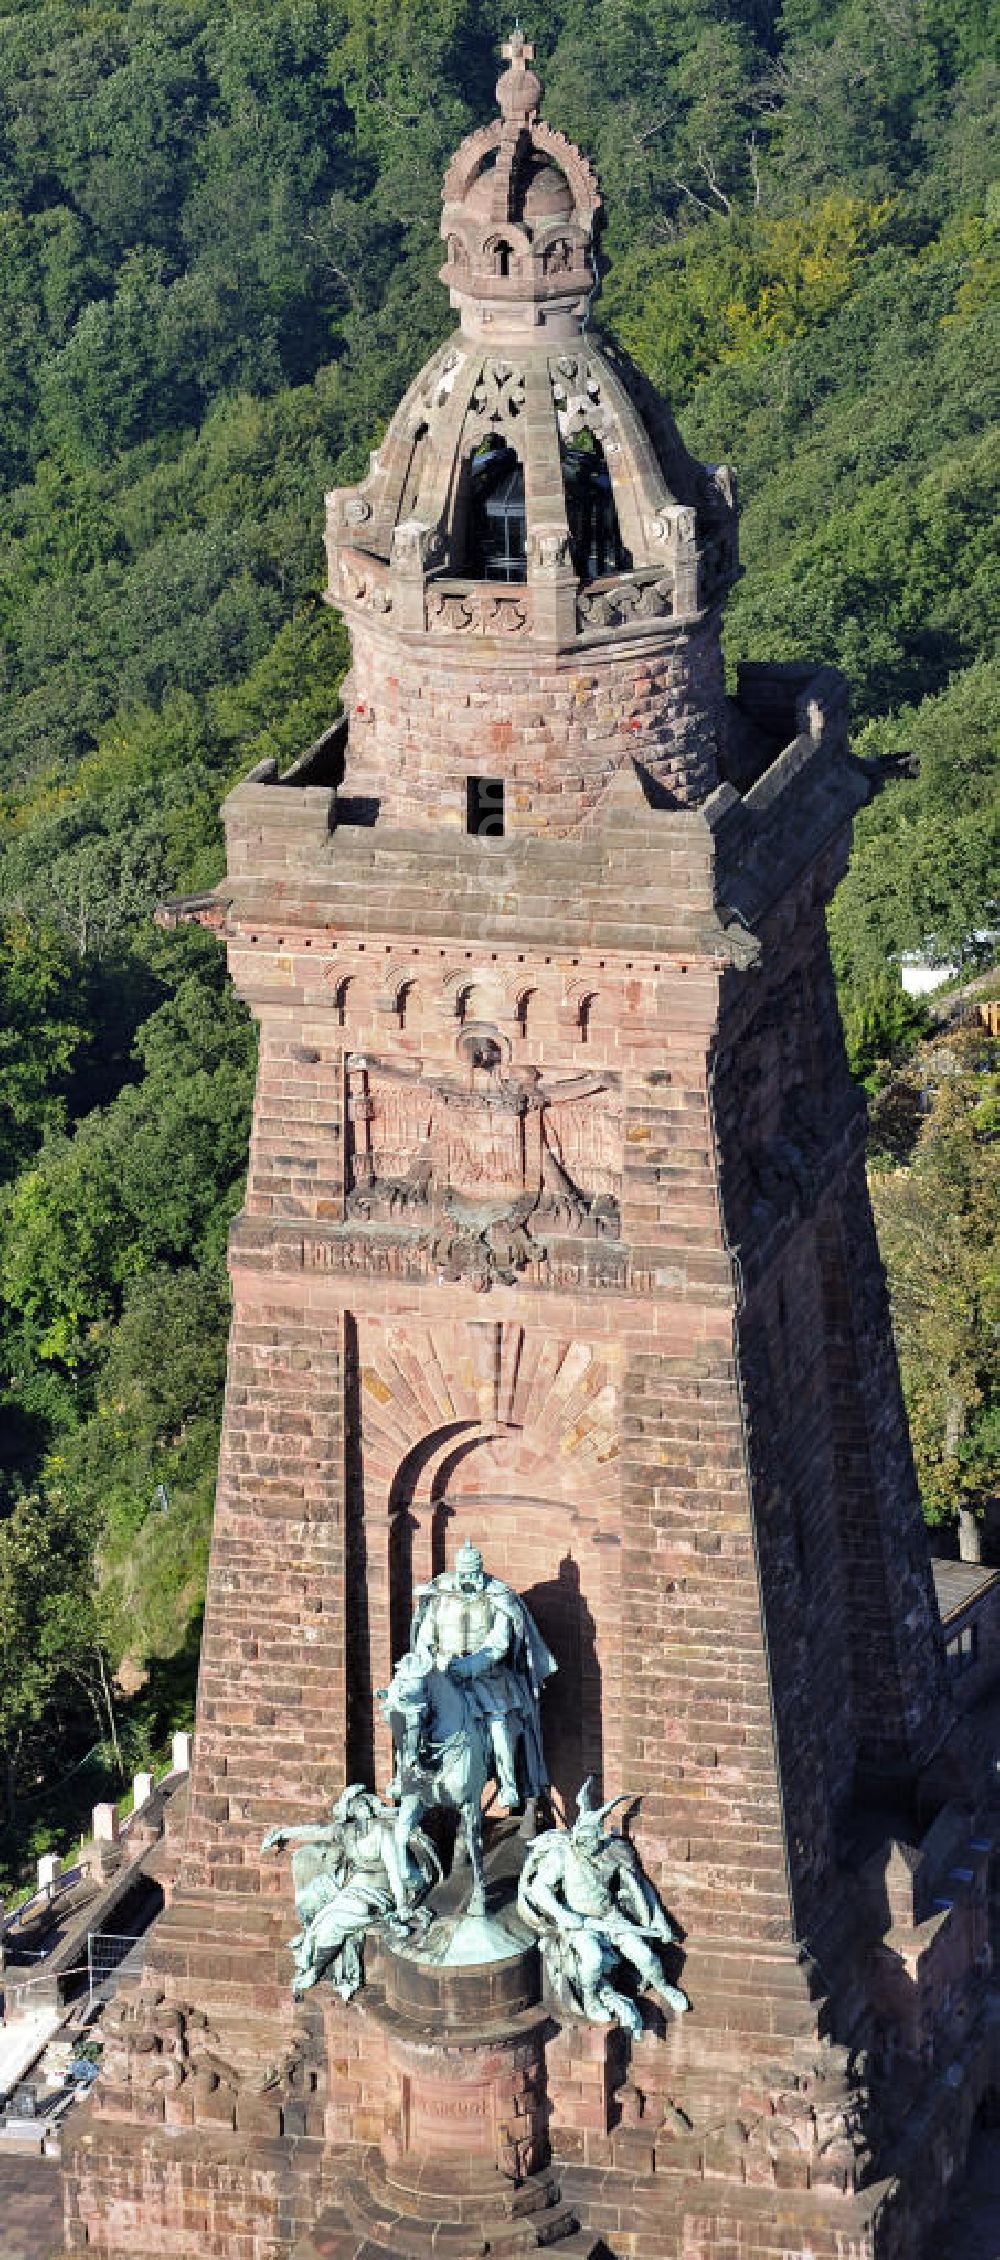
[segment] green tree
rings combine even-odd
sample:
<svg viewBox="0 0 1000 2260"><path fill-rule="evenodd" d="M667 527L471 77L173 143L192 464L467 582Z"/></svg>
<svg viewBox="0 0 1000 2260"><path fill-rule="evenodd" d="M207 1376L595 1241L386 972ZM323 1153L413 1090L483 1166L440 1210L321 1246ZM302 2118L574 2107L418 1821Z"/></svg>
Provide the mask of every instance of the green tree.
<svg viewBox="0 0 1000 2260"><path fill-rule="evenodd" d="M896 968L886 968L858 991L851 994L843 1015L845 1042L852 1073L871 1093L884 1079L887 1067L905 1057L927 1028L927 1010L904 993Z"/></svg>
<svg viewBox="0 0 1000 2260"><path fill-rule="evenodd" d="M967 1029L928 1046L908 1074L919 1079L925 1110L912 1152L902 1165L877 1171L871 1184L881 1247L888 1271L895 1329L914 1451L927 1516L936 1522L989 1496L1000 1477L996 1427L1000 1362L1000 1082L998 1046L983 1030Z"/></svg>
<svg viewBox="0 0 1000 2260"><path fill-rule="evenodd" d="M223 968L202 956L138 1033L135 1056L145 1072L106 1108L93 1110L70 1136L51 1139L13 1189L5 1238L3 1275L9 1325L30 1355L85 1381L103 1361L113 1324L121 1313L127 1282L161 1264L199 1263L221 1270L229 1220L238 1204L245 1165L254 1054L248 1017L223 984Z"/></svg>
<svg viewBox="0 0 1000 2260"><path fill-rule="evenodd" d="M11 1178L47 1135L61 1128L66 1120L68 1094L82 1052L90 1040L85 983L80 963L61 935L49 928L36 929L24 919L13 918L0 928L0 1180Z"/></svg>
<svg viewBox="0 0 1000 2260"><path fill-rule="evenodd" d="M0 1747L7 1822L14 1820L20 1786L29 1768L36 1768L59 1731L60 1720L78 1706L81 1691L89 1704L98 1734L114 1733L114 1715L107 1664L95 1613L91 1531L62 1510L52 1497L21 1496L0 1526Z"/></svg>
<svg viewBox="0 0 1000 2260"><path fill-rule="evenodd" d="M871 723L856 741L858 752L881 761L905 759L915 774L890 783L857 821L850 868L831 909L830 922L834 957L849 1016L866 1010L865 999L884 982L887 959L926 944L943 958L960 954L977 932L1000 926L997 880L1000 857L1000 669L984 661L958 675L941 694Z"/></svg>

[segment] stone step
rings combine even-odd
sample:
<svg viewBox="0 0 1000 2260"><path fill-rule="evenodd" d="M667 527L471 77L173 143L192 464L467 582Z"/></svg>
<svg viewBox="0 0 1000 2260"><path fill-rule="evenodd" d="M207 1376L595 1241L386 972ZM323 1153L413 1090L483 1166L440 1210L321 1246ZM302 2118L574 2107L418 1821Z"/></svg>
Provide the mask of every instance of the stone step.
<svg viewBox="0 0 1000 2260"><path fill-rule="evenodd" d="M358 2199L357 2185L349 2185L342 2191L342 2201L327 2208L314 2229L295 2243L290 2260L485 2260L514 2260L542 2249L556 2251L562 2260L596 2260L601 2249L600 2240L578 2226L577 2216L565 2206L517 2222L483 2219L466 2223L385 2213L368 2197L368 2208Z"/></svg>
<svg viewBox="0 0 1000 2260"><path fill-rule="evenodd" d="M559 2186L555 2175L541 2172L518 2186L505 2179L490 2161L460 2156L431 2161L422 2154L407 2153L388 2167L379 2152L368 2153L362 2175L366 2187L389 2211L436 2219L446 2216L459 2222L479 2222L486 2213L520 2218L548 2210L559 2203Z"/></svg>

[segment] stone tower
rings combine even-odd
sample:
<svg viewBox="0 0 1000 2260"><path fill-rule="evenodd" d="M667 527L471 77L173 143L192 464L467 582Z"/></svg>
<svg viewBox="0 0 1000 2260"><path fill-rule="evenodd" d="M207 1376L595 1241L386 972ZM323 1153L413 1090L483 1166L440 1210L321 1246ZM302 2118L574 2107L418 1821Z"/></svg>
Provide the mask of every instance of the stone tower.
<svg viewBox="0 0 1000 2260"><path fill-rule="evenodd" d="M283 778L266 763L228 798L228 872L208 915L223 920L233 978L260 1023L260 1063L245 1206L232 1237L233 1327L190 1806L176 1883L142 1982L111 2015L104 2074L69 2159L69 2248L139 2260L389 2260L554 2248L627 2260L815 2259L913 2253L988 2074L971 1985L983 1952L985 1841L974 1817L943 1803L940 1756L951 1725L940 1636L865 1184L863 1110L845 1064L823 918L868 781L847 751L845 688L829 668L748 665L726 697L719 622L737 567L735 480L689 458L666 407L591 320L599 191L581 152L541 121L531 50L515 37L498 88L500 118L462 143L444 182L445 275L460 324L412 385L360 485L328 497L329 592L352 634L344 719ZM375 1698L407 1642L413 1595L469 1534L528 1604L560 1666L542 1704L557 1814L570 1814L583 1778L635 1794L634 1842L684 1938L678 1966L693 2012L632 2042L483 1977L403 1998L373 1951L364 1992L346 2007L328 1986L293 2006L285 1941L295 1924L286 1872L259 1849L275 1822L322 1818L346 1782L386 1783L389 1756ZM888 2066L906 2099L943 2046L961 2070L933 2101L908 2158L878 2084Z"/></svg>

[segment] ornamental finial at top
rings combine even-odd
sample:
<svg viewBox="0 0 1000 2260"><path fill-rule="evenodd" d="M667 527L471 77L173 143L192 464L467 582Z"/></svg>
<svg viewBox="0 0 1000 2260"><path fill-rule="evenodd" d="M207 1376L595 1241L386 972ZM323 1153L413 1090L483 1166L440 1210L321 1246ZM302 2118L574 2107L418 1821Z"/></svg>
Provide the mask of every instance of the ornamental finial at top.
<svg viewBox="0 0 1000 2260"><path fill-rule="evenodd" d="M501 335L515 342L528 330L545 326L551 335L577 335L596 287L592 243L602 204L594 171L577 147L540 117L543 84L531 66L534 50L518 26L502 48L507 64L496 85L500 116L464 138L443 180L443 233L449 250L443 274L467 336L488 333L494 344Z"/></svg>
<svg viewBox="0 0 1000 2260"><path fill-rule="evenodd" d="M506 125L518 128L529 126L537 120L542 93L542 84L536 73L529 68L535 54L534 45L527 41L517 22L512 35L503 45L501 51L510 67L501 74L496 87L496 98Z"/></svg>

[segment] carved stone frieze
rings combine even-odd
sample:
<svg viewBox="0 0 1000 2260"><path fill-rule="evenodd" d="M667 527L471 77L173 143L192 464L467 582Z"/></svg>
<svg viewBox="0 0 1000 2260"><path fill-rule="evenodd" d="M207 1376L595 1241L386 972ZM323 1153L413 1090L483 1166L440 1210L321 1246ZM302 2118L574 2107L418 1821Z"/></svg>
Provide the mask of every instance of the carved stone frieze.
<svg viewBox="0 0 1000 2260"><path fill-rule="evenodd" d="M489 587L470 584L448 585L436 583L428 591L426 615L428 630L443 634L463 634L514 637L530 632L532 614L530 594L524 586L502 594Z"/></svg>
<svg viewBox="0 0 1000 2260"><path fill-rule="evenodd" d="M134 2115L180 2125L209 2120L217 2124L260 2128L262 2108L273 2132L281 2131L285 2109L316 2091L316 2072L306 2078L300 2047L293 2045L278 2049L274 2061L263 2060L256 2038L247 2046L246 2062L239 2062L200 2008L170 1999L162 1987L147 1980L136 1990L122 1990L103 2017L104 2051L101 2081L95 2097L98 2113L109 2116Z"/></svg>
<svg viewBox="0 0 1000 2260"><path fill-rule="evenodd" d="M537 1069L472 1071L471 1081L353 1054L348 1060L348 1217L369 1223L420 1226L443 1276L486 1286L494 1278L511 1278L544 1253L544 1232L599 1241L618 1239L622 1151L621 1093L612 1076L586 1075L547 1081Z"/></svg>
<svg viewBox="0 0 1000 2260"><path fill-rule="evenodd" d="M335 1228L314 1234L297 1235L290 1249L282 1251L284 1263L291 1259L302 1269L390 1279L408 1283L462 1278L484 1290L501 1280L493 1250L469 1238L464 1249L456 1245L460 1235L423 1233L412 1221L410 1225ZM517 1273L518 1284L572 1291L649 1294L655 1285L652 1269L632 1263L626 1250L615 1242L577 1240L564 1247L529 1239L531 1258Z"/></svg>
<svg viewBox="0 0 1000 2260"><path fill-rule="evenodd" d="M525 376L523 371L504 359L485 361L478 380L470 396L465 435L467 439L470 426L481 427L484 436L492 432L505 437L523 413L525 398Z"/></svg>
<svg viewBox="0 0 1000 2260"><path fill-rule="evenodd" d="M669 616L673 610L673 580L670 571L658 567L649 572L618 578L607 585L583 589L578 599L577 611L579 631L629 626Z"/></svg>

